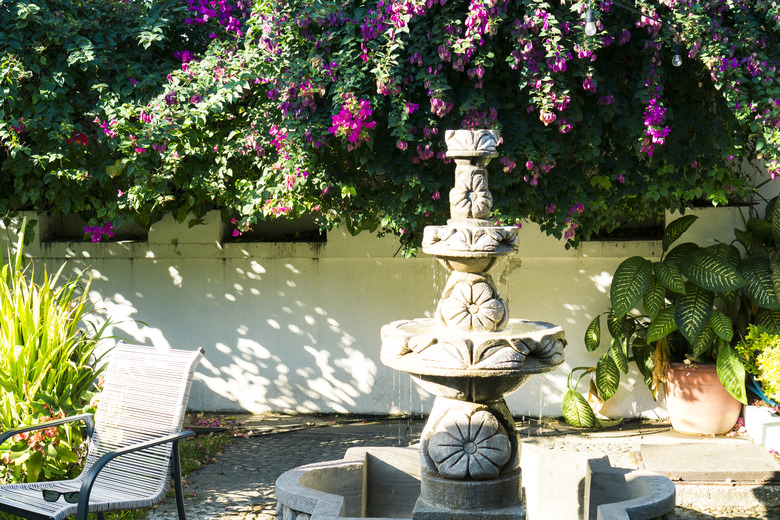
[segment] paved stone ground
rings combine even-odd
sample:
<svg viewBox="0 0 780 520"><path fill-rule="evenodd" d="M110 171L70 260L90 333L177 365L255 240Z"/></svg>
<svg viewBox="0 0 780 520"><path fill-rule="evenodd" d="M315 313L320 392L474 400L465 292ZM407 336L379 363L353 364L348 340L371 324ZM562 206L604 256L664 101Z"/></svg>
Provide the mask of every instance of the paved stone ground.
<svg viewBox="0 0 780 520"><path fill-rule="evenodd" d="M280 474L295 467L316 462L341 459L348 448L364 446L408 446L419 438L421 427L400 424L367 431L363 433L352 428L335 426L306 429L294 429L285 432L255 435L246 439L240 438L226 450L217 463L211 464L190 475L189 483L185 488L187 514L190 520L222 519L229 520L274 520L275 514L274 483ZM175 500L169 497L165 502L147 515L147 520L176 520Z"/></svg>
<svg viewBox="0 0 780 520"><path fill-rule="evenodd" d="M239 439L226 449L218 461L192 473L185 488L187 513L189 520L273 520L275 512L274 485L276 478L286 470L309 463L341 459L348 448L362 446L407 446L418 441L423 422L403 420L366 421L348 424L334 424L333 418L295 419L274 424L263 422L255 425L254 435ZM531 425L519 429L523 442L532 442L543 447L598 457L608 455L613 466L636 468L641 464L637 459L638 446L660 432L668 432L668 426L661 424L589 435L573 432L553 423L541 428ZM732 501L730 505L717 507L677 508L670 520L707 520L720 519L743 520L780 520L780 512L773 512ZM146 520L176 520L175 499L169 498L149 513Z"/></svg>

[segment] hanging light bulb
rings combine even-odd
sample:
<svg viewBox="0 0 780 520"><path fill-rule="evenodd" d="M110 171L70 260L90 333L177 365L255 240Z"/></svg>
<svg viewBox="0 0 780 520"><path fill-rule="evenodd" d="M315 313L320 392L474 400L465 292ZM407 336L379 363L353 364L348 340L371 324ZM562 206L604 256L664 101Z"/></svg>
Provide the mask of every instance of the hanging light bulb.
<svg viewBox="0 0 780 520"><path fill-rule="evenodd" d="M680 53L680 47L679 43L676 43L674 49L674 55L672 61L672 65L675 67L680 67L682 64L682 59Z"/></svg>
<svg viewBox="0 0 780 520"><path fill-rule="evenodd" d="M586 13L585 22L585 34L588 36L594 36L597 31L596 23L596 19L594 11L589 7Z"/></svg>

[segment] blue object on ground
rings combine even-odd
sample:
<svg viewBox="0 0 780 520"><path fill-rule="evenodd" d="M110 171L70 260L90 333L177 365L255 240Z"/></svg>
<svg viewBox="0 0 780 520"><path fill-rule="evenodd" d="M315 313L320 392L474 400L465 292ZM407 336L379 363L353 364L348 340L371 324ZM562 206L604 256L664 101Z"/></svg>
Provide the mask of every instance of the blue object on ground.
<svg viewBox="0 0 780 520"><path fill-rule="evenodd" d="M748 375L747 379L748 387L757 395L767 404L774 407L777 406L777 403L766 395L763 390L761 386L752 374L746 374Z"/></svg>

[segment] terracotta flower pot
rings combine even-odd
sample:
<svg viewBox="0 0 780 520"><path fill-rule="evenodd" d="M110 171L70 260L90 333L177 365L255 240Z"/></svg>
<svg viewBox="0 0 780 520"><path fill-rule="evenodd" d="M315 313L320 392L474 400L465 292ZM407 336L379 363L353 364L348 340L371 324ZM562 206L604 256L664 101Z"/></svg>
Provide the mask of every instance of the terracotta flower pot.
<svg viewBox="0 0 780 520"><path fill-rule="evenodd" d="M698 434L724 434L730 431L736 423L741 411L741 403L728 393L718 379L715 364L686 365L682 363L672 363L669 368L665 388L666 403L673 429L681 433Z"/></svg>

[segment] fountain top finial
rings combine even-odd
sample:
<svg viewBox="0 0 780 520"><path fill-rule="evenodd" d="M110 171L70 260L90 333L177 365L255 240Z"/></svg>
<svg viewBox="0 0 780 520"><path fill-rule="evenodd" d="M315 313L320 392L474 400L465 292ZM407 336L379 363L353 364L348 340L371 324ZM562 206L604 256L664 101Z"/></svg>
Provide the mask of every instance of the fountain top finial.
<svg viewBox="0 0 780 520"><path fill-rule="evenodd" d="M500 135L498 131L494 130L447 130L445 134L445 142L448 148L447 153L447 157L487 157L491 158L499 156L496 148L500 143Z"/></svg>

